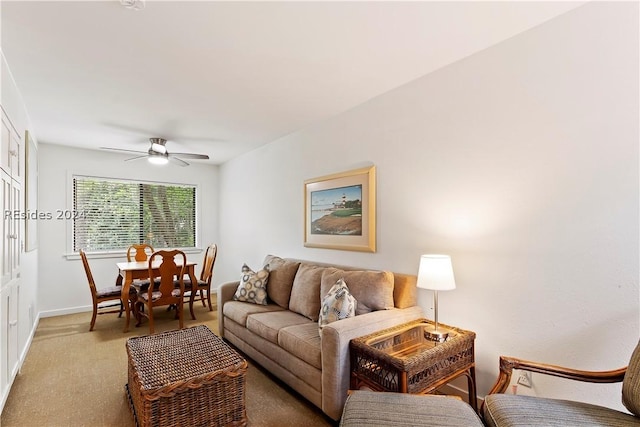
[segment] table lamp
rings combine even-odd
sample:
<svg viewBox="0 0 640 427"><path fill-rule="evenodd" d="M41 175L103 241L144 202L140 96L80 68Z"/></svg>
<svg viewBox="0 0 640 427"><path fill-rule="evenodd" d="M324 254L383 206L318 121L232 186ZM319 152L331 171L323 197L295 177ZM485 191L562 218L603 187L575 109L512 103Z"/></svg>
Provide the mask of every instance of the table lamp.
<svg viewBox="0 0 640 427"><path fill-rule="evenodd" d="M451 260L450 256L444 255L434 255L429 254L421 256L417 280L417 287L434 291L434 305L435 323L432 327L428 326L425 329L425 336L429 339L441 342L446 340L449 333L447 329L439 327L438 318L438 291L455 289L455 283Z"/></svg>

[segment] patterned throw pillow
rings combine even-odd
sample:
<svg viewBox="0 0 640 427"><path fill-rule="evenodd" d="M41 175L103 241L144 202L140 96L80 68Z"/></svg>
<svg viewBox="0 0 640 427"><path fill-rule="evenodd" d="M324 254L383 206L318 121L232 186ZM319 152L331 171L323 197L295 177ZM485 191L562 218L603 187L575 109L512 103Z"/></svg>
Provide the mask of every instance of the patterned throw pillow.
<svg viewBox="0 0 640 427"><path fill-rule="evenodd" d="M256 272L252 271L245 263L242 268L242 273L240 283L233 297L234 300L263 305L267 305L267 283L269 274L269 270L265 268Z"/></svg>
<svg viewBox="0 0 640 427"><path fill-rule="evenodd" d="M330 323L339 320L355 316L357 303L356 299L351 295L347 286L343 279L339 279L329 291L322 301L318 323L320 328L321 328Z"/></svg>

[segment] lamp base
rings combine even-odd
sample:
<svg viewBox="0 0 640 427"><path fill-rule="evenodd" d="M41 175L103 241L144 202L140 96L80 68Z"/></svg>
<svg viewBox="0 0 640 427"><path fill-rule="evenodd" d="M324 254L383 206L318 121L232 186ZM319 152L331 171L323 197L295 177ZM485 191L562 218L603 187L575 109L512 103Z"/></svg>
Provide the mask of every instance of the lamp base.
<svg viewBox="0 0 640 427"><path fill-rule="evenodd" d="M449 331L445 328L439 327L436 329L434 325L428 325L424 327L424 338L430 341L441 342L445 342L449 335Z"/></svg>

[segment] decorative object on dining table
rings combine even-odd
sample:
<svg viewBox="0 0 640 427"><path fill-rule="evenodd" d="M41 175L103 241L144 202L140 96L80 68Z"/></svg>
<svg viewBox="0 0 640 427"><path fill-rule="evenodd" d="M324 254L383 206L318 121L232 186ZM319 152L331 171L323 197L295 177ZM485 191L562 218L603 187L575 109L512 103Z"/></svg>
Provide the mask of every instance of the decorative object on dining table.
<svg viewBox="0 0 640 427"><path fill-rule="evenodd" d="M452 267L451 258L447 255L441 255L427 254L421 256L417 280L417 288L432 290L434 293L434 326L425 328L425 334L427 338L441 342L446 340L449 332L446 328L440 326L438 320L438 291L449 290L455 289L455 281Z"/></svg>
<svg viewBox="0 0 640 427"><path fill-rule="evenodd" d="M312 247L371 252L376 252L376 196L375 185L376 181L375 166L370 166L364 168L306 180L304 184L304 246Z"/></svg>

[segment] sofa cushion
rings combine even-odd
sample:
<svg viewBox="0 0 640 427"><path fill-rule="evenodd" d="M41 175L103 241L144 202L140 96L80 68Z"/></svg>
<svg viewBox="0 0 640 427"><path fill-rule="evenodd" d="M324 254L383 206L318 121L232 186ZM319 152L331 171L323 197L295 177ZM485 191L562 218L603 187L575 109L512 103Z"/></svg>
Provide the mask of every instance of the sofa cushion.
<svg viewBox="0 0 640 427"><path fill-rule="evenodd" d="M223 315L228 318L241 325L246 327L248 316L255 313L261 313L279 311L284 309L275 304L259 305L236 301L227 301L223 307Z"/></svg>
<svg viewBox="0 0 640 427"><path fill-rule="evenodd" d="M267 255L264 261L264 266L270 271L267 289L267 293L270 300L275 303L284 308L288 308L294 279L299 266L301 262L288 260L272 255Z"/></svg>
<svg viewBox="0 0 640 427"><path fill-rule="evenodd" d="M314 321L318 321L321 301L320 294L320 289L322 273L327 268L305 263L301 263L295 276L293 283L289 305L289 309L306 317Z"/></svg>
<svg viewBox="0 0 640 427"><path fill-rule="evenodd" d="M332 322L355 316L357 304L357 300L352 296L346 284L343 279L339 279L329 291L322 300L318 323L320 328Z"/></svg>
<svg viewBox="0 0 640 427"><path fill-rule="evenodd" d="M352 271L333 268L326 268L322 274L321 283L321 293L322 297L327 294L333 285L340 279L344 279L351 293L357 301L356 314L359 315L373 311L394 308L393 292L394 288L394 277L392 272L386 271Z"/></svg>
<svg viewBox="0 0 640 427"><path fill-rule="evenodd" d="M394 297L394 303L396 308L405 308L415 306L417 305L417 290L416 281L417 279L415 275L411 275L394 273L394 289L393 293Z"/></svg>
<svg viewBox="0 0 640 427"><path fill-rule="evenodd" d="M322 370L313 367L278 345L266 340L251 332L232 321L225 322L225 337L240 350L293 388L320 408L322 404ZM259 391L255 391L258 396L262 396ZM309 321L312 325L314 322Z"/></svg>
<svg viewBox="0 0 640 427"><path fill-rule="evenodd" d="M278 336L278 344L284 349L317 369L322 369L321 356L321 347L319 331L317 324L307 319L307 322L303 324L285 327L280 330Z"/></svg>
<svg viewBox="0 0 640 427"><path fill-rule="evenodd" d="M264 305L267 305L267 293L266 289L269 275L269 269L263 269L255 272L245 264L242 266L242 271L240 283L233 297L234 300Z"/></svg>
<svg viewBox="0 0 640 427"><path fill-rule="evenodd" d="M570 426L619 426L640 425L640 419L632 415L608 408L587 403L522 395L500 394L486 395L483 410L485 422L488 426L497 427L536 426L555 426L559 427Z"/></svg>
<svg viewBox="0 0 640 427"><path fill-rule="evenodd" d="M305 317L288 310L265 313L258 313L249 315L246 324L248 330L265 339L278 345L278 332L283 328L289 326L309 323L309 319Z"/></svg>

